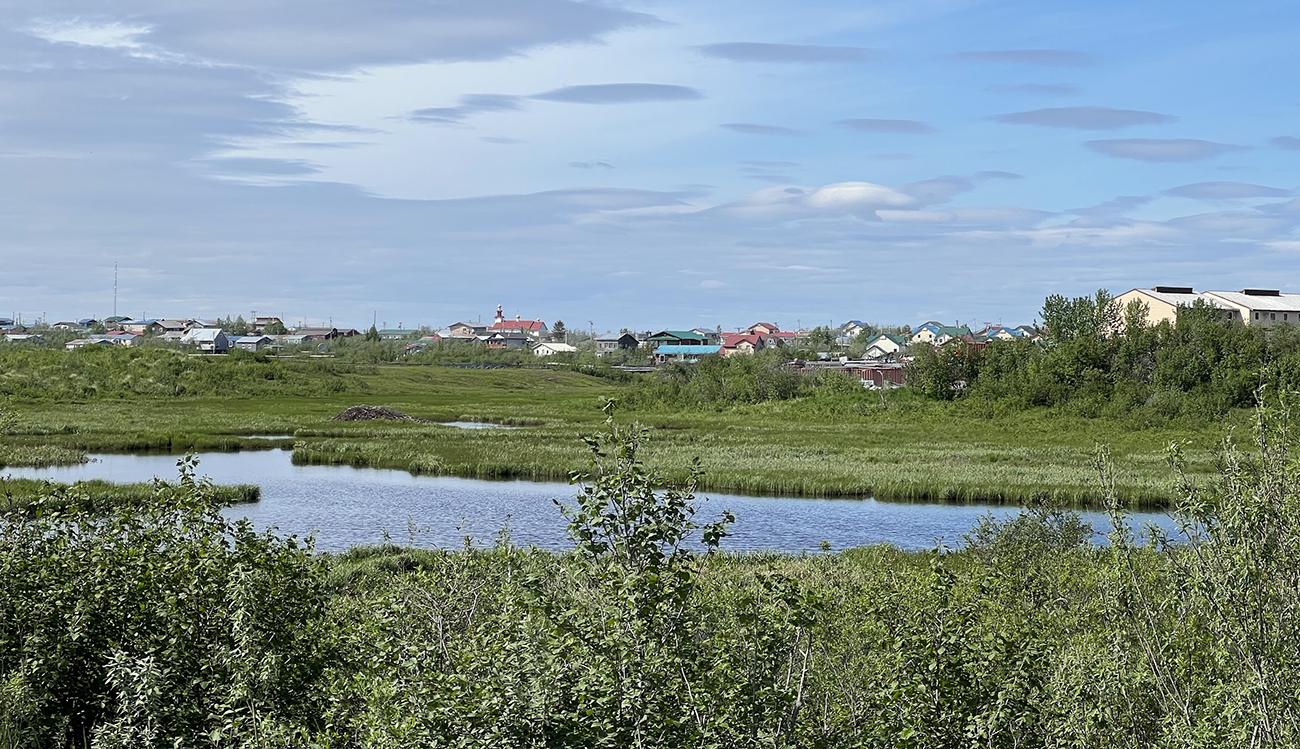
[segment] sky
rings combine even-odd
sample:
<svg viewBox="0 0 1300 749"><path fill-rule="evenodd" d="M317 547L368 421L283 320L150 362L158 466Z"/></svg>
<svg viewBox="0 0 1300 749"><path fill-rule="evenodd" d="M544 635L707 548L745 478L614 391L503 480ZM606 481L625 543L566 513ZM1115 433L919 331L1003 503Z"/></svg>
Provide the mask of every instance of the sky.
<svg viewBox="0 0 1300 749"><path fill-rule="evenodd" d="M1045 296L1174 284L1204 289L1300 288L1300 101L1293 71L1300 69L1300 7L1292 0L1202 1L788 0L605 0L320 0L0 0L0 315L61 319L112 315L115 263L118 313L138 317L276 315L293 324L440 326L505 313L580 328L744 327L760 319L788 328L846 322L1016 324L1034 321Z"/></svg>

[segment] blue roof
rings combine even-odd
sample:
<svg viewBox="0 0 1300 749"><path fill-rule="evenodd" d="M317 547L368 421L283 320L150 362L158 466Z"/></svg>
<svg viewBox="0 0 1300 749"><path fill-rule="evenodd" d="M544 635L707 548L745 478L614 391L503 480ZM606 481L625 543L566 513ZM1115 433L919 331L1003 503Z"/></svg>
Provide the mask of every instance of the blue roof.
<svg viewBox="0 0 1300 749"><path fill-rule="evenodd" d="M718 345L696 345L662 344L655 349L655 355L706 355L718 353L722 347Z"/></svg>

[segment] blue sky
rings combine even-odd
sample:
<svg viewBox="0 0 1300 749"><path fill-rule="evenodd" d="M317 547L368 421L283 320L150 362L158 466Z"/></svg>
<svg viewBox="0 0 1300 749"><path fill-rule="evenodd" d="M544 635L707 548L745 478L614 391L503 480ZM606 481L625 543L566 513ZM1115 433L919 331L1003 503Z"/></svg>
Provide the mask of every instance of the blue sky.
<svg viewBox="0 0 1300 749"><path fill-rule="evenodd" d="M1300 67L1300 9L1290 2L984 2L973 0L862 2L475 0L297 3L280 0L114 0L9 0L0 13L0 312L66 317L110 314L113 262L120 266L119 312L136 316L276 314L293 321L442 325L505 310L580 327L742 326L761 318L790 327L856 318L890 323L1030 321L1046 295L1172 283L1224 289L1258 286L1291 289L1300 263L1300 103L1292 73Z"/></svg>

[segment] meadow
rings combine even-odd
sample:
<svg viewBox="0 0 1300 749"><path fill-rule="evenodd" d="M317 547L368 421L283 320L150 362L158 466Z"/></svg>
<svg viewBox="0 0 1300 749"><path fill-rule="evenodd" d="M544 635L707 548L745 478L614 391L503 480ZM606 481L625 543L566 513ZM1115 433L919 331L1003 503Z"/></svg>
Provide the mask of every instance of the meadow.
<svg viewBox="0 0 1300 749"><path fill-rule="evenodd" d="M1214 472L1220 443L1233 426L1250 423L1243 411L1212 422L1076 416L1060 408L1017 409L984 402L934 401L906 391L880 394L827 389L784 400L692 407L637 398L639 383L552 369L464 369L451 367L346 365L331 361L196 357L167 351L24 352L0 352L0 388L15 419L0 435L0 465L46 465L81 461L87 452L238 450L293 445L295 462L400 468L412 472L477 477L563 480L588 462L578 436L597 427L606 397L624 401L623 416L643 423L652 435L643 453L648 466L680 480L694 458L703 462L705 490L800 496L872 495L887 500L1024 502L1037 497L1072 505L1095 505L1100 497L1088 465L1098 445L1107 445L1114 456L1118 496L1134 506L1163 504L1172 496L1172 476L1164 453L1170 443L1180 443L1194 475ZM337 422L330 417L357 404L389 406L421 422ZM476 421L523 427L509 430L464 430L441 424L452 421Z"/></svg>
<svg viewBox="0 0 1300 749"><path fill-rule="evenodd" d="M504 536L490 549L357 548L338 556L315 554L308 541L262 532L218 513L219 500L188 473L149 500L133 506L86 504L58 490L38 499L37 512L0 513L0 748L196 745L239 748L609 747L769 747L818 749L996 747L1290 747L1300 740L1300 616L1295 574L1300 538L1300 499L1284 417L1264 424L1257 451L1229 452L1212 483L1180 478L1176 511L1196 536L1196 544L1135 545L1111 486L1111 467L1103 454L1092 466L1118 531L1100 548L1077 515L1043 506L976 526L958 548L909 553L882 546L815 555L727 555L716 551L731 519L695 516L692 484L669 486L638 460L646 436L613 419L595 432L582 491L566 514L573 550L560 554L515 547Z"/></svg>

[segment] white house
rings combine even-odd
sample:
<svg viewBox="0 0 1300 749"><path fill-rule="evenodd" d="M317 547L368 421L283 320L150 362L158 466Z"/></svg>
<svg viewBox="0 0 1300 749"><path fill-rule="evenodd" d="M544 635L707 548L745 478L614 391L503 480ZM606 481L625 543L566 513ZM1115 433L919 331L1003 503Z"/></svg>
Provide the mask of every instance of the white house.
<svg viewBox="0 0 1300 749"><path fill-rule="evenodd" d="M869 341L863 355L866 359L881 359L895 356L905 347L906 343L902 336L886 333L882 333Z"/></svg>
<svg viewBox="0 0 1300 749"><path fill-rule="evenodd" d="M186 332L182 339L183 343L197 346L200 352L214 354L223 354L229 350L229 341L223 331L218 328L195 328Z"/></svg>
<svg viewBox="0 0 1300 749"><path fill-rule="evenodd" d="M972 335L967 326L947 326L934 321L928 321L914 329L907 343L925 343L940 347L955 338Z"/></svg>
<svg viewBox="0 0 1300 749"><path fill-rule="evenodd" d="M573 353L577 351L577 347L563 343L544 342L536 345L533 349L534 355L538 357L545 357L563 353Z"/></svg>

